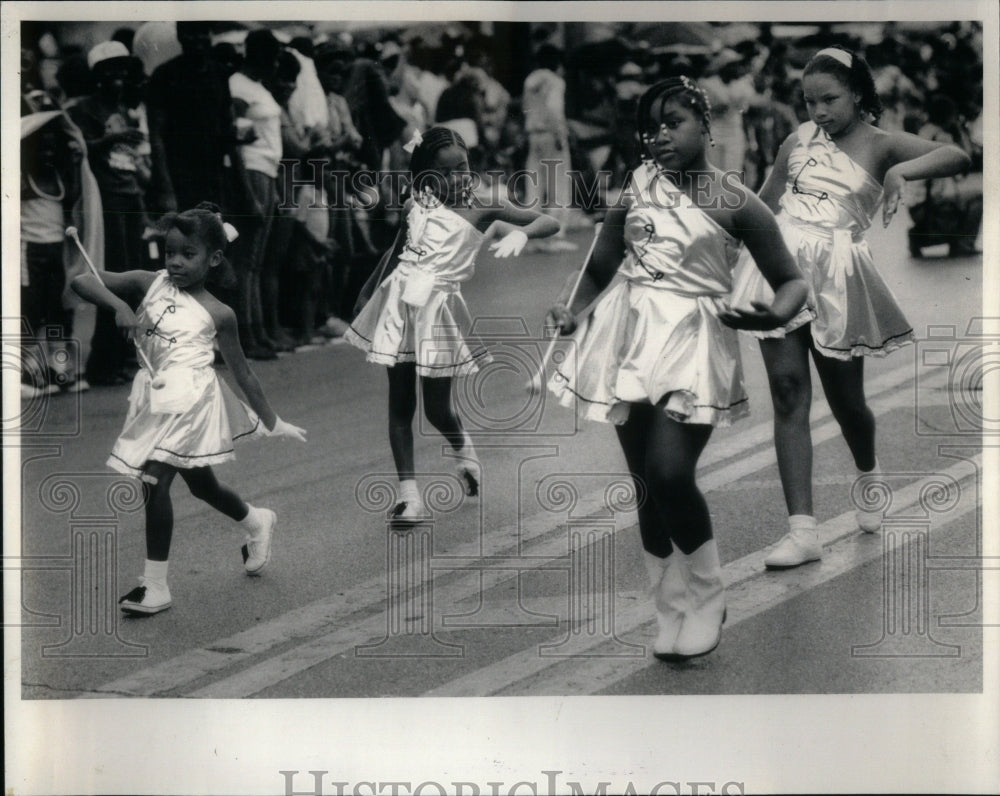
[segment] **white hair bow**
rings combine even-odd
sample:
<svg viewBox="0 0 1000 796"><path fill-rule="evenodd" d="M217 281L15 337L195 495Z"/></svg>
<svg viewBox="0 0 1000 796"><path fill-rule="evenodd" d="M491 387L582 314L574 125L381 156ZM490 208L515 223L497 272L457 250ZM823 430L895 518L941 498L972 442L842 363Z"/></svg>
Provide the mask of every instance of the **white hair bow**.
<svg viewBox="0 0 1000 796"><path fill-rule="evenodd" d="M227 242L231 243L239 237L239 234L236 228L228 222L223 222L223 226Z"/></svg>
<svg viewBox="0 0 1000 796"><path fill-rule="evenodd" d="M408 143L403 146L403 148L408 154L412 154L417 147L422 143L423 139L419 130L414 130L413 135Z"/></svg>

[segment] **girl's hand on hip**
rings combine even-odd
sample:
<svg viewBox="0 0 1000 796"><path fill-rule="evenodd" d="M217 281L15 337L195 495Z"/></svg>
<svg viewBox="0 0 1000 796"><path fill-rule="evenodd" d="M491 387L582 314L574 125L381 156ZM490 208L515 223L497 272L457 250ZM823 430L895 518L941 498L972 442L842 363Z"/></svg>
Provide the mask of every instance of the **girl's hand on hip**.
<svg viewBox="0 0 1000 796"><path fill-rule="evenodd" d="M718 317L723 324L731 329L754 331L764 331L771 330L783 325L786 321L775 314L770 305L762 302L754 301L751 303L753 310L728 308L719 312Z"/></svg>

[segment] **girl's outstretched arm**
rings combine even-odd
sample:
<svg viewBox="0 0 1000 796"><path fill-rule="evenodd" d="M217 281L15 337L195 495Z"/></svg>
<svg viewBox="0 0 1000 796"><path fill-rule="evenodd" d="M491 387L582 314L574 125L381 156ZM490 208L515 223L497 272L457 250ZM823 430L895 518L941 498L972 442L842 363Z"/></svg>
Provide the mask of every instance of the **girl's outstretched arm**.
<svg viewBox="0 0 1000 796"><path fill-rule="evenodd" d="M776 294L770 305L753 301L753 310L733 309L719 314L720 320L731 328L753 330L767 330L779 327L790 321L803 306L807 296L807 286L799 268L784 241L774 216L760 199L747 189L742 206L734 214L734 226L737 234L743 241L759 269Z"/></svg>
<svg viewBox="0 0 1000 796"><path fill-rule="evenodd" d="M215 323L219 348L225 361L252 408L258 415L268 431L275 436L289 436L305 443L305 430L287 423L279 418L270 405L262 389L256 376L250 368L243 353L238 337L236 317L234 311L228 306L218 303L208 309Z"/></svg>
<svg viewBox="0 0 1000 796"><path fill-rule="evenodd" d="M129 339L133 338L138 327L138 320L126 298L138 303L157 277L155 273L144 271L128 271L119 273L105 272L100 280L92 274L88 273L77 275L71 282L71 287L75 293L85 300L113 313L118 327L124 331Z"/></svg>
<svg viewBox="0 0 1000 796"><path fill-rule="evenodd" d="M884 140L883 163L887 166L883 179L884 200L883 213L883 225L887 226L897 210L904 185L907 181L951 176L964 171L971 165L971 157L957 145L931 141L908 133L896 132L886 136Z"/></svg>
<svg viewBox="0 0 1000 796"><path fill-rule="evenodd" d="M496 257L501 258L519 255L528 239L549 237L560 231L561 225L554 217L539 212L515 207L505 202L499 207L483 215L481 223L487 224L484 234L485 242L496 239L490 247Z"/></svg>

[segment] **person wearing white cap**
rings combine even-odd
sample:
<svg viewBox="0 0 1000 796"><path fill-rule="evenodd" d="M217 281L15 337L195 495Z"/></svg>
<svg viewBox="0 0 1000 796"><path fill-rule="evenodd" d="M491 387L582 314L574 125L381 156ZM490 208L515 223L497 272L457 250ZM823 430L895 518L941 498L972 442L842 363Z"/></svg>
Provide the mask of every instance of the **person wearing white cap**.
<svg viewBox="0 0 1000 796"><path fill-rule="evenodd" d="M105 240L105 269L111 273L144 268L143 237L146 219L137 149L145 139L131 115L125 97L125 89L129 74L130 51L119 41L106 41L96 45L88 53L87 62L92 74L95 90L91 96L82 99L67 112L85 137L89 161L101 194ZM131 348L118 332L111 314L98 312L91 349L87 364L87 379L93 385L124 384L129 378Z"/></svg>
<svg viewBox="0 0 1000 796"><path fill-rule="evenodd" d="M39 90L26 95L22 100L20 166L21 315L27 325L26 334L35 336L23 348L21 378L21 397L26 400L48 393L84 391L90 385L77 374L77 363L68 344L73 332L73 307L66 292L67 270L72 264L64 233L66 224L75 221L84 207L99 229L100 206L92 176L86 166L82 136L48 94ZM92 247L97 242L93 225L83 231Z"/></svg>

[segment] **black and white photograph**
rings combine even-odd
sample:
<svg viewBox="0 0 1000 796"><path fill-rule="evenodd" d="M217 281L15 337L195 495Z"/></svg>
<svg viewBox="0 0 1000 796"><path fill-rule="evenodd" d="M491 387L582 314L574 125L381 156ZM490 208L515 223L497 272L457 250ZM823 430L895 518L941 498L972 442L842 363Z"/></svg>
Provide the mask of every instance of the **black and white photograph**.
<svg viewBox="0 0 1000 796"><path fill-rule="evenodd" d="M4 621L5 787L7 794L447 794L995 792L1000 789L1000 541L997 531L1000 450L999 8L989 2L644 3L256 2L9 2L2 4Z"/></svg>

